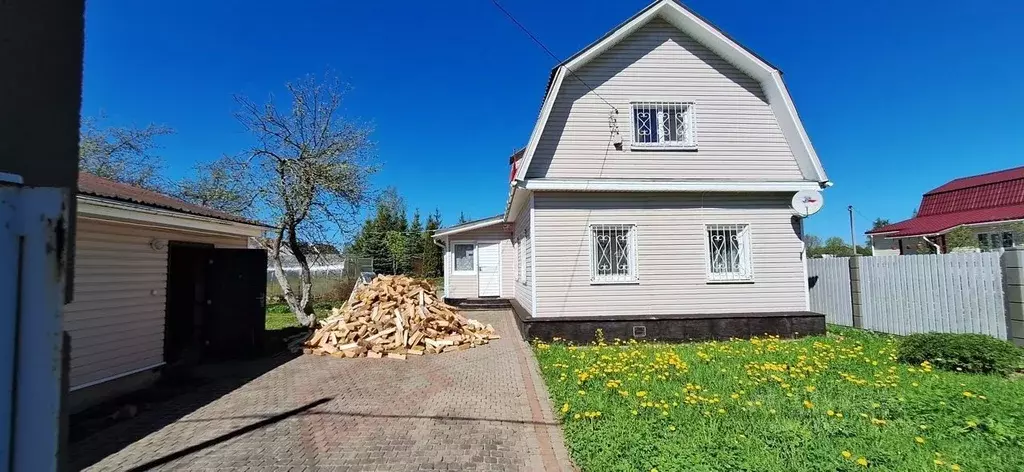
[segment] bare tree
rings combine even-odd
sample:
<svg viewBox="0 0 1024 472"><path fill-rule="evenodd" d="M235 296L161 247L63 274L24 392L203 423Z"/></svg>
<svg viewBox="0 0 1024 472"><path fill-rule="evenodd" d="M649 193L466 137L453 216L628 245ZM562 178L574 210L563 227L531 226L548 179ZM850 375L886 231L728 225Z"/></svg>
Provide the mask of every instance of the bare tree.
<svg viewBox="0 0 1024 472"><path fill-rule="evenodd" d="M163 160L151 152L157 148L155 141L157 137L173 134L174 130L166 126L151 124L143 128L131 126L101 126L102 118L84 118L80 132L79 163L80 169L102 177L140 187L154 189L162 188L161 172L163 167Z"/></svg>
<svg viewBox="0 0 1024 472"><path fill-rule="evenodd" d="M244 216L253 216L256 211L254 204L262 192L255 187L248 160L230 156L224 156L212 162L195 164L192 175L176 183L175 196L181 199L195 204L217 209L232 214Z"/></svg>
<svg viewBox="0 0 1024 472"><path fill-rule="evenodd" d="M272 223L274 234L268 241L271 261L285 300L301 325L311 327L315 320L311 296L312 284L307 256L302 250L305 245L334 241L353 224L359 207L368 198L369 178L376 170L370 126L346 118L342 114L342 99L348 88L332 75L327 74L322 78L310 76L286 85L291 103L287 109L279 109L272 96L262 106L244 97L236 97L241 108L236 117L257 140L248 153L248 174L253 180L253 188L258 189L257 199L265 210L260 216ZM297 295L285 274L281 259L283 245L294 256L300 267Z"/></svg>

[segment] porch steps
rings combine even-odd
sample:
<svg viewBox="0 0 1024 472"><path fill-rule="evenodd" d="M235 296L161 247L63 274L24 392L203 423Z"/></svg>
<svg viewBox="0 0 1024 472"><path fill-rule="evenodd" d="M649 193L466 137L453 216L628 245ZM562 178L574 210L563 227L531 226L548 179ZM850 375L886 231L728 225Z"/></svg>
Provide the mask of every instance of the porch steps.
<svg viewBox="0 0 1024 472"><path fill-rule="evenodd" d="M463 310L490 310L512 308L509 299L501 298L445 298L444 302Z"/></svg>

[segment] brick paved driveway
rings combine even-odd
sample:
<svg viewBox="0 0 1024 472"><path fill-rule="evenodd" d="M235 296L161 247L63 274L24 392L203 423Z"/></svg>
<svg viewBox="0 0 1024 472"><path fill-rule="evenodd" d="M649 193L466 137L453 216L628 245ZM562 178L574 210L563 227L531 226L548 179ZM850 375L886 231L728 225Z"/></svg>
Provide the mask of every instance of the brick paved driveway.
<svg viewBox="0 0 1024 472"><path fill-rule="evenodd" d="M70 453L73 467L91 470L382 470L394 471L417 470L572 470L535 362L526 345L519 338L512 315L506 311L469 312L469 316L494 325L503 338L488 345L464 351L404 360L348 359L302 356L291 360L191 411L188 395L169 401L71 444ZM111 446L126 438L141 438L113 453ZM203 389L229 389L215 383Z"/></svg>

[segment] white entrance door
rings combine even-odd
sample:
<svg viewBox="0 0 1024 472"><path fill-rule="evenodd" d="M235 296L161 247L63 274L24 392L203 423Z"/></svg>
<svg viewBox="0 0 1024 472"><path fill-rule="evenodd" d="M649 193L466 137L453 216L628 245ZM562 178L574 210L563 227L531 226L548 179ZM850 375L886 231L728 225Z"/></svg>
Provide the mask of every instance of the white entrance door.
<svg viewBox="0 0 1024 472"><path fill-rule="evenodd" d="M496 296L500 296L500 246L498 242L477 242L478 262L478 295L481 297Z"/></svg>

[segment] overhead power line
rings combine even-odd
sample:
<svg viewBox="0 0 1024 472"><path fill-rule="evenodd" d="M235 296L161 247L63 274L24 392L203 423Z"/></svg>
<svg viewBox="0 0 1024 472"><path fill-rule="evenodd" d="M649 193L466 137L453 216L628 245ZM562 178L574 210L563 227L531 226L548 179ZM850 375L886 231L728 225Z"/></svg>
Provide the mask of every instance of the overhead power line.
<svg viewBox="0 0 1024 472"><path fill-rule="evenodd" d="M590 90L593 94L599 98L617 114L619 110L607 100L599 94L596 90L569 68L562 65L563 60L551 51L548 47L496 0L491 0L492 4L497 8L512 22L530 38L535 43L543 49L549 56L555 60L559 67L563 68L578 81Z"/></svg>

